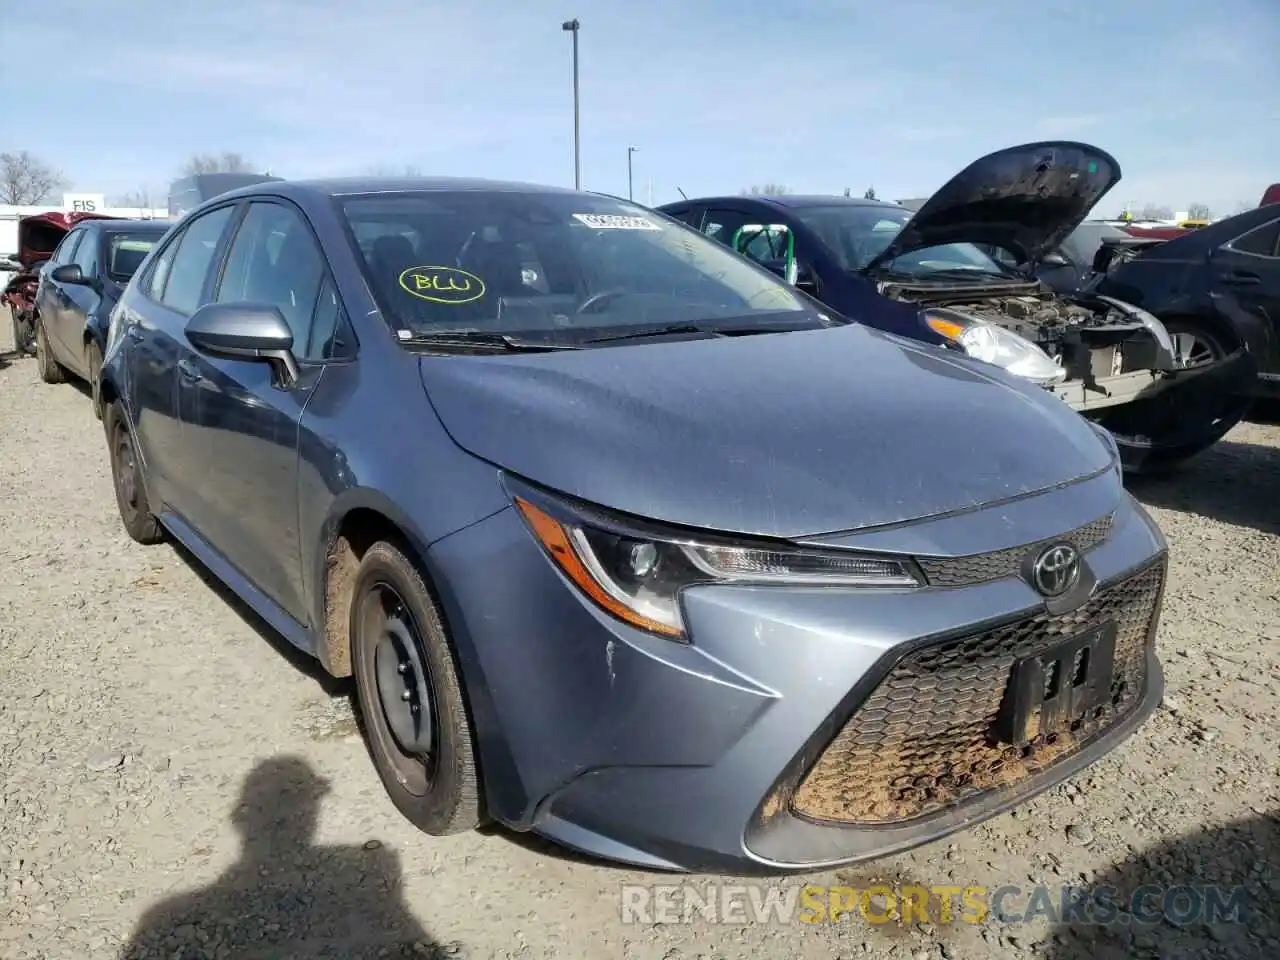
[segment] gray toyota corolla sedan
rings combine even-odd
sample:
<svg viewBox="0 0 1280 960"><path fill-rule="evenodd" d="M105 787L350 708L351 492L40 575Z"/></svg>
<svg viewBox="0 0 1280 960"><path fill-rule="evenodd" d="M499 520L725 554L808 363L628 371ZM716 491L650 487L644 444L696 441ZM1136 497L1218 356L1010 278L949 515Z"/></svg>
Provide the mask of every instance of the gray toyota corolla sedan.
<svg viewBox="0 0 1280 960"><path fill-rule="evenodd" d="M153 251L114 311L101 385L113 476L123 525L137 541L178 540L287 639L354 684L372 760L396 806L425 832L441 836L494 820L606 858L661 868L747 872L810 869L896 852L982 820L1068 776L1123 742L1159 702L1163 678L1153 645L1166 572L1166 544L1152 520L1124 490L1112 441L1050 394L995 367L838 318L761 268L681 224L616 198L519 184L416 180L263 183L211 199L187 215Z"/></svg>

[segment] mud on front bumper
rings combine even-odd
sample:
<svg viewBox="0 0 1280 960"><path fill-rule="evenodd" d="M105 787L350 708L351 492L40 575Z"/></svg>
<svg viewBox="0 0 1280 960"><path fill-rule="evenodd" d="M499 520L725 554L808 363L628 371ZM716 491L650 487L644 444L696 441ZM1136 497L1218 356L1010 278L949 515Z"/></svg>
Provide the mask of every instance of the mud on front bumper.
<svg viewBox="0 0 1280 960"><path fill-rule="evenodd" d="M950 638L931 639L885 660L850 697L851 709L833 737L829 729L817 737L767 799L747 834L747 845L762 859L786 856L822 861L838 849L844 857L910 848L1006 810L1088 766L1130 736L1150 716L1163 694L1163 673L1154 647L1167 566L1164 554L1141 569L1102 586L1085 605L1057 616L1042 612ZM1047 656L1046 649L1107 622L1115 624L1113 669L1110 686L1089 711L1050 733L1031 729L1026 741L1005 741L998 732L1008 711L1018 663ZM1059 691L1070 681L1058 677Z"/></svg>

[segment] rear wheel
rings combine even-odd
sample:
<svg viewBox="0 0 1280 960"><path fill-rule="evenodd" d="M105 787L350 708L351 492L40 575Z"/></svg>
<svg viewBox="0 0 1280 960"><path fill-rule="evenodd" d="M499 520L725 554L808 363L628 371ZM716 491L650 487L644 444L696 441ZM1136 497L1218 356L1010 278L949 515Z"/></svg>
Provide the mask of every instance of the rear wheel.
<svg viewBox="0 0 1280 960"><path fill-rule="evenodd" d="M459 674L440 614L418 570L397 546L381 541L367 550L357 573L351 605L350 638L359 709L371 758L391 799L404 816L427 834L440 836L470 831L484 820L473 731L465 707Z"/></svg>
<svg viewBox="0 0 1280 960"><path fill-rule="evenodd" d="M35 334L36 356L39 374L42 381L49 384L65 382L65 372L59 363L53 357L43 323L38 316L35 320Z"/></svg>
<svg viewBox="0 0 1280 960"><path fill-rule="evenodd" d="M20 356L24 355L26 351L25 336L25 331L19 319L18 310L15 306L10 306L9 310L10 314L13 345L13 350L16 355Z"/></svg>
<svg viewBox="0 0 1280 960"><path fill-rule="evenodd" d="M144 544L154 544L163 540L163 532L157 519L152 512L146 495L142 467L123 408L117 400L106 412L105 429L109 446L112 477L119 513L126 531L134 541Z"/></svg>

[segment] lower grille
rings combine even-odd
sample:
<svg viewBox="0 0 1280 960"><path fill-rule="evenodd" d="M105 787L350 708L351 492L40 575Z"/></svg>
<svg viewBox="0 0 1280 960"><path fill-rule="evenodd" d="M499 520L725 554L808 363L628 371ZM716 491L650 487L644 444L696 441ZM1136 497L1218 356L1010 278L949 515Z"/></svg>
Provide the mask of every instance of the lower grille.
<svg viewBox="0 0 1280 960"><path fill-rule="evenodd" d="M897 663L831 742L798 786L790 804L794 812L812 820L850 824L890 824L926 816L991 790L1012 788L1073 754L1136 707L1145 683L1147 641L1167 567L1164 560L1124 580L1101 588L1084 606L1061 616L1042 614L976 634L916 649ZM1109 621L1117 624L1112 682L1096 707L1061 731L1036 735L1021 747L999 741L998 731L1014 664Z"/></svg>

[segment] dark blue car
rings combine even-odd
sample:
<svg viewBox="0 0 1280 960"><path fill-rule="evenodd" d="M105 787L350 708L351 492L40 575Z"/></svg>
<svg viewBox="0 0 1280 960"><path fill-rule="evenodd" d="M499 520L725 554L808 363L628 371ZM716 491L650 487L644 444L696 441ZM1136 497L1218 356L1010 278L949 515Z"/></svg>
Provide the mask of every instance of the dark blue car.
<svg viewBox="0 0 1280 960"><path fill-rule="evenodd" d="M1081 769L1128 737L1160 700L1163 679L1154 644L1166 572L1166 546L1154 522L1124 490L1114 442L1047 392L997 367L843 321L759 266L682 225L622 200L565 190L471 180L267 182L209 200L185 217L149 257L114 311L101 386L118 511L136 541L178 540L285 637L354 687L372 761L397 808L431 835L467 830L489 819L604 857L669 869L809 870L902 850L984 819Z"/></svg>
<svg viewBox="0 0 1280 960"><path fill-rule="evenodd" d="M1058 249L1121 176L1117 160L1095 146L1065 141L1024 144L982 157L953 177L914 214L898 204L833 196L727 196L686 200L657 208L756 261L842 315L895 334L960 351L1028 379L1115 434L1128 470L1164 470L1211 446L1245 415L1254 368L1253 360L1238 342L1209 364L1185 364L1160 320L1129 302L1082 291L1057 292L1014 263L1038 263Z"/></svg>

